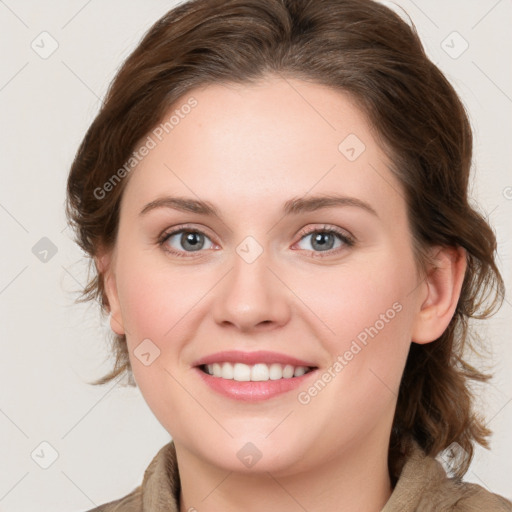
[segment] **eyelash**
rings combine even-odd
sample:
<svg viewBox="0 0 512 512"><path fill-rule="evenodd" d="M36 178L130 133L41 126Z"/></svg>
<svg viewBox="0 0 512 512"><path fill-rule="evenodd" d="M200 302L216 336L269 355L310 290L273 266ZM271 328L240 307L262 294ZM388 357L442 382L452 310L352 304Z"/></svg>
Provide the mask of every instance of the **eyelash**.
<svg viewBox="0 0 512 512"><path fill-rule="evenodd" d="M201 234L210 239L210 237L204 232L198 229L190 227L186 225L182 225L175 229L163 233L158 239L157 243L164 251L178 257L193 257L193 252L203 252L202 250L198 251L189 251L187 256L187 251L176 251L165 246L166 242L174 235L185 232ZM300 234L299 242L305 237L313 233L334 234L341 240L346 247L353 247L355 244L355 239L339 229L333 226L325 225L321 228L316 227L308 228ZM315 255L313 257L324 257L331 256L337 253L344 248L342 247L335 249L331 249L327 251L307 251Z"/></svg>

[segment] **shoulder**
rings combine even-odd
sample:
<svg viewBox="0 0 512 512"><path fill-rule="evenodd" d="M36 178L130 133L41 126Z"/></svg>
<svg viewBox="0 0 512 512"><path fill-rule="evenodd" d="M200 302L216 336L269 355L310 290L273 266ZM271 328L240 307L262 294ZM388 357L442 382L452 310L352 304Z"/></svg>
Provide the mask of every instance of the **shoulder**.
<svg viewBox="0 0 512 512"><path fill-rule="evenodd" d="M420 498L418 506L418 510L444 510L452 512L512 512L512 503L503 497L487 490L483 487L479 485L449 478L445 474L445 478L436 485L427 490Z"/></svg>
<svg viewBox="0 0 512 512"><path fill-rule="evenodd" d="M455 502L453 510L456 511L487 511L512 512L512 502L499 495L491 492L476 484L462 482L460 485L460 498Z"/></svg>
<svg viewBox="0 0 512 512"><path fill-rule="evenodd" d="M457 512L512 512L512 503L503 497L487 490L482 486L457 479L448 476L440 462L433 457L426 455L418 445L414 445L410 455L404 465L394 490L388 502L381 512L428 512L432 511Z"/></svg>

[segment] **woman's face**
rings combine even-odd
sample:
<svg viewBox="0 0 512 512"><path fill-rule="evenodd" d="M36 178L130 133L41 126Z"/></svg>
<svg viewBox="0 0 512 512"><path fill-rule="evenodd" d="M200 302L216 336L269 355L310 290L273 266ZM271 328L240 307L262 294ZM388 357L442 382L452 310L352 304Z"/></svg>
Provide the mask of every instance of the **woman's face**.
<svg viewBox="0 0 512 512"><path fill-rule="evenodd" d="M136 169L132 171L122 199L119 230L107 284L115 331L126 334L134 376L146 402L179 447L218 467L235 471L272 471L274 475L298 472L340 456L356 455L364 447L387 446L400 381L425 289L416 272L403 194L361 111L344 95L326 87L297 80L272 78L251 86L216 85L194 90L177 103L164 122L177 110L172 121L149 132ZM214 376L207 375L200 363L213 363ZM304 376L299 366L311 368Z"/></svg>

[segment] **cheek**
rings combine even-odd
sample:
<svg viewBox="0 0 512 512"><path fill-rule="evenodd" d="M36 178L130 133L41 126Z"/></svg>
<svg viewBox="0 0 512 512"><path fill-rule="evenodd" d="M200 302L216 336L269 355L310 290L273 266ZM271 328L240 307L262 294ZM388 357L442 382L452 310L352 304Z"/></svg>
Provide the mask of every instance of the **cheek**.
<svg viewBox="0 0 512 512"><path fill-rule="evenodd" d="M158 418L167 418L167 403L180 404L180 410L186 410L187 402L182 403L183 390L172 378L182 346L189 337L187 331L187 314L197 300L193 280L188 279L181 273L163 269L159 263L143 254L119 258L117 268L118 292L132 370L136 382L148 404ZM167 400L161 400L164 395Z"/></svg>
<svg viewBox="0 0 512 512"><path fill-rule="evenodd" d="M129 338L153 338L157 340L164 338L166 333L189 311L197 301L196 297L204 287L191 275L187 276L187 271L179 268L172 272L164 258L156 257L152 250L145 253L141 251L137 253L133 251L129 256L126 250L124 257L119 258L117 269L118 290L123 320Z"/></svg>
<svg viewBox="0 0 512 512"><path fill-rule="evenodd" d="M415 285L414 270L411 264L403 257L400 265L394 263L391 256L366 264L360 264L341 268L336 272L326 272L324 276L317 274L313 279L309 279L300 285L301 298L315 312L332 334L332 338L339 341L349 341L368 328L375 326L378 331L390 330L389 325L399 325L405 315L397 311L405 309Z"/></svg>
<svg viewBox="0 0 512 512"><path fill-rule="evenodd" d="M383 388L381 380L393 390L397 390L409 348L414 317L413 296L411 292L415 286L415 268L413 260L406 257L396 258L390 252L387 256L359 268L351 267L316 282L322 289L322 293L311 293L306 302L318 315L326 328L322 337L332 362L338 361L336 374L344 377L334 379L344 388L358 388L353 396L374 392L375 386Z"/></svg>
<svg viewBox="0 0 512 512"><path fill-rule="evenodd" d="M149 269L146 269L148 273L134 271L124 278L122 285L119 290L119 295L123 320L127 336L133 345L137 340L146 338L157 339L164 328L164 324L167 319L163 312L163 305L166 304L167 311L172 305L172 299L169 295L169 290L164 295L164 282L157 286L149 277Z"/></svg>
<svg viewBox="0 0 512 512"><path fill-rule="evenodd" d="M193 265L172 266L164 257L156 256L154 252L133 251L129 256L126 250L123 257L118 259L117 268L118 291L121 310L134 377L150 403L154 394L158 395L160 386L173 386L165 369L182 369L182 358L184 351L196 334L199 319L198 315L204 314L204 303L210 296L204 297L218 280L218 272L206 269L200 273ZM145 366L139 356L149 351L155 359L149 366ZM166 391L174 397L172 389ZM156 397L154 407L158 405ZM178 395L183 390L177 389Z"/></svg>

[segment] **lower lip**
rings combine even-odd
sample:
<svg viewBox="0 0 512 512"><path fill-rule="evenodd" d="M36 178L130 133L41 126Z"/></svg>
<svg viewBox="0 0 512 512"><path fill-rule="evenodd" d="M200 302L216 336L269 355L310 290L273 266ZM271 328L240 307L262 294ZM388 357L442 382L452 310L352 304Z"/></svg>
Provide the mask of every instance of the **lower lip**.
<svg viewBox="0 0 512 512"><path fill-rule="evenodd" d="M278 395L294 390L300 386L316 372L315 369L299 377L283 379L252 382L254 381L239 381L212 376L204 372L198 368L195 368L202 380L212 389L220 394L236 400L252 402L266 400Z"/></svg>

